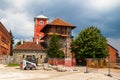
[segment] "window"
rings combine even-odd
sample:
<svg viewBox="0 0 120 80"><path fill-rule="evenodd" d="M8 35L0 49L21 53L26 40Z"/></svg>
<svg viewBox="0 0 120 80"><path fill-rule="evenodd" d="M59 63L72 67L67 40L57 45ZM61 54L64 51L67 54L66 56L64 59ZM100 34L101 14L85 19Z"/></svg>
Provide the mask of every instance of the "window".
<svg viewBox="0 0 120 80"><path fill-rule="evenodd" d="M7 41L7 40L3 35L1 41L5 43L6 45Z"/></svg>
<svg viewBox="0 0 120 80"><path fill-rule="evenodd" d="M23 58L25 58L25 55L23 55Z"/></svg>
<svg viewBox="0 0 120 80"><path fill-rule="evenodd" d="M42 55L40 55L40 59L42 59Z"/></svg>
<svg viewBox="0 0 120 80"><path fill-rule="evenodd" d="M41 19L40 24L41 25L45 24L44 23Z"/></svg>

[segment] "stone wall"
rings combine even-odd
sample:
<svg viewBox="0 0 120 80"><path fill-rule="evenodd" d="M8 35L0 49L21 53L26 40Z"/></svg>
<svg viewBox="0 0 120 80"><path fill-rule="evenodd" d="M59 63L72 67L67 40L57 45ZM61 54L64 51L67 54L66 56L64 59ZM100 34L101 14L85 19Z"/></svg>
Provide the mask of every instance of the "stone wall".
<svg viewBox="0 0 120 80"><path fill-rule="evenodd" d="M46 57L46 53L42 52L37 52L39 53L33 52L16 52L13 54L14 62L14 63L18 63L22 62L23 58L24 60L26 56L30 55L34 55L37 60L38 57L38 64L43 63L45 61Z"/></svg>
<svg viewBox="0 0 120 80"><path fill-rule="evenodd" d="M0 64L7 64L8 62L8 56L6 55L2 55L0 58Z"/></svg>

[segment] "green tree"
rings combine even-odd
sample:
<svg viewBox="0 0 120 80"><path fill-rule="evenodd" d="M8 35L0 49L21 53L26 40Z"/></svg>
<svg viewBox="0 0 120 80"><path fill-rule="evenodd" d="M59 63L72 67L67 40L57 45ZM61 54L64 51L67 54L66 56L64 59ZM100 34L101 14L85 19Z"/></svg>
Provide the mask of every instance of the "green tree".
<svg viewBox="0 0 120 80"><path fill-rule="evenodd" d="M9 33L11 37L11 41L10 48L10 56L14 55L13 54L13 49L12 51L14 43L14 38L11 30L10 29Z"/></svg>
<svg viewBox="0 0 120 80"><path fill-rule="evenodd" d="M72 52L74 52L77 58L85 58L83 59L88 58L104 58L108 56L108 46L106 38L102 35L100 30L96 27L92 26L89 27L81 31L77 37L73 40L71 44L72 50Z"/></svg>
<svg viewBox="0 0 120 80"><path fill-rule="evenodd" d="M47 52L48 57L53 58L63 58L64 56L64 52L61 50L60 49L61 47L58 36L54 34L51 38L50 41Z"/></svg>

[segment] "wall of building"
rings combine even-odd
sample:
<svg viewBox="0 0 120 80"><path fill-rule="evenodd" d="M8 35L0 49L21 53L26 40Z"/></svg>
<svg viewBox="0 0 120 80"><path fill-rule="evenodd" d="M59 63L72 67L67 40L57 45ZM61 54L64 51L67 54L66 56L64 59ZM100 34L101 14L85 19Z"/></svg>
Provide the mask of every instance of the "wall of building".
<svg viewBox="0 0 120 80"><path fill-rule="evenodd" d="M110 58L110 62L112 63L116 63L117 55L117 53L116 49L112 48L114 47L108 46Z"/></svg>
<svg viewBox="0 0 120 80"><path fill-rule="evenodd" d="M8 31L6 29L0 21L0 60L2 60L4 62L5 60L5 63L10 52L10 50L11 38ZM0 61L0 62L1 62L2 61Z"/></svg>
<svg viewBox="0 0 120 80"><path fill-rule="evenodd" d="M31 56L34 55L37 60L38 57L38 63L43 63L45 61L46 57L46 53L42 52L14 52L13 57L13 61L14 63L18 63L22 62L25 58L26 56L31 55Z"/></svg>
<svg viewBox="0 0 120 80"><path fill-rule="evenodd" d="M44 33L41 32L41 30L47 23L47 19L43 19L35 18L35 22L34 31L34 42L38 39L39 42L40 40L40 38L44 36ZM42 25L41 23L42 21Z"/></svg>
<svg viewBox="0 0 120 80"><path fill-rule="evenodd" d="M52 33L45 36L47 37L44 38L45 44L46 42L49 47L49 45L50 39L53 34L54 36L54 32L57 36L58 34L60 45L61 43L61 51L62 49L64 53L66 58L71 58L72 57L70 44L71 42L71 28L70 27L62 26L54 26L52 24L50 28L50 26L45 28L47 29L43 31L45 32L43 33L47 33L45 34L50 33ZM62 30L63 30L63 31L62 32Z"/></svg>

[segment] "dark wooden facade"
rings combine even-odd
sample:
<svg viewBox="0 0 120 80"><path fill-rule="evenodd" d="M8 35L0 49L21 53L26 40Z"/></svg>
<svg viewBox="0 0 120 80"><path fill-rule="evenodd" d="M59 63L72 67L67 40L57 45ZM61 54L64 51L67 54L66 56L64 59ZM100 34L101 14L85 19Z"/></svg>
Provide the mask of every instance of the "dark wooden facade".
<svg viewBox="0 0 120 80"><path fill-rule="evenodd" d="M52 27L52 25L48 25L46 28L46 29L43 30L43 32L49 35L53 34L54 33L55 33L60 36L63 37L68 37L66 36L70 34L71 33L66 31L69 29L72 29L70 28L61 26L57 26L53 25Z"/></svg>
<svg viewBox="0 0 120 80"><path fill-rule="evenodd" d="M9 55L10 51L11 37L9 33L0 21L0 59L4 58L2 57L7 57Z"/></svg>
<svg viewBox="0 0 120 80"><path fill-rule="evenodd" d="M59 36L59 40L62 45L61 44L61 48L65 54L66 57L71 57L71 53L70 55L71 51L70 49L71 37L71 33L72 29L73 29L76 27L58 18L56 18L56 19L52 21L52 22L48 24L41 30L45 35L43 38L46 44L49 45L49 42L51 41L49 41L51 37L51 35L55 34Z"/></svg>

